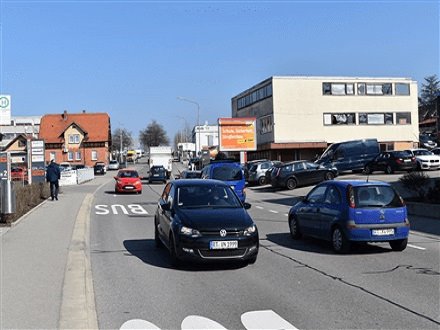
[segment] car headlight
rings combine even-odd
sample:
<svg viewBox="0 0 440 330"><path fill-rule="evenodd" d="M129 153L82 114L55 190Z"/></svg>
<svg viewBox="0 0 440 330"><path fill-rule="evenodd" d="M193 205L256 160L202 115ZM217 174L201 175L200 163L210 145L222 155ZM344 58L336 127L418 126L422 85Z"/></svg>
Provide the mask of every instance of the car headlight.
<svg viewBox="0 0 440 330"><path fill-rule="evenodd" d="M256 232L256 227L257 226L253 225L249 227L244 230L244 235L246 236L250 236L254 233Z"/></svg>
<svg viewBox="0 0 440 330"><path fill-rule="evenodd" d="M180 233L186 236L193 237L200 237L201 235L199 231L195 229L190 228L183 226L182 226L180 230Z"/></svg>
<svg viewBox="0 0 440 330"><path fill-rule="evenodd" d="M136 185L141 185L142 184L140 180L136 181L135 182Z"/></svg>

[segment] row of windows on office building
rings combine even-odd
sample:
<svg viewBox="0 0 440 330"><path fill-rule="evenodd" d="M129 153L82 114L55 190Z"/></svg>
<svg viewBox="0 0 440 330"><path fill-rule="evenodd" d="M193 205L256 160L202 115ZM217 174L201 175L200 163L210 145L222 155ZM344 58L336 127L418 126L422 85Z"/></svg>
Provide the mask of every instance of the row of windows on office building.
<svg viewBox="0 0 440 330"><path fill-rule="evenodd" d="M323 116L324 126L337 125L403 125L407 125L411 124L411 112L400 112L392 113L394 112L376 113L363 113L346 112L342 113L324 113Z"/></svg>
<svg viewBox="0 0 440 330"><path fill-rule="evenodd" d="M322 85L323 95L355 95L355 84L357 88L357 95L406 95L410 95L410 87L408 83L394 83L394 94L393 93L393 83L343 83L339 82L335 83L328 82L324 82Z"/></svg>
<svg viewBox="0 0 440 330"><path fill-rule="evenodd" d="M269 84L264 86L238 99L237 100L237 109L240 109L248 106L268 97L272 96L272 85L271 83Z"/></svg>

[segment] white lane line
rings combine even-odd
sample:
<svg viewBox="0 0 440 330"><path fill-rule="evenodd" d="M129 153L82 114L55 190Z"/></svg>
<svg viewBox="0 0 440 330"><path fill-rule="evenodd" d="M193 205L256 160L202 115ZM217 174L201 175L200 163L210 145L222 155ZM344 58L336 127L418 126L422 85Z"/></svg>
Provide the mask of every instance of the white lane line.
<svg viewBox="0 0 440 330"><path fill-rule="evenodd" d="M207 329L227 330L227 329L217 322L210 319L202 316L191 315L187 317L182 321L181 325L181 329L183 330L204 329L209 330Z"/></svg>
<svg viewBox="0 0 440 330"><path fill-rule="evenodd" d="M412 248L422 250L426 250L426 248L420 247L415 245L409 244L407 244L407 246Z"/></svg>
<svg viewBox="0 0 440 330"><path fill-rule="evenodd" d="M245 313L241 315L241 321L244 327L249 330L254 329L267 330L278 329L295 330L299 330L272 310L264 310L262 311L253 311Z"/></svg>
<svg viewBox="0 0 440 330"><path fill-rule="evenodd" d="M283 215L288 216L287 212L286 214Z"/></svg>
<svg viewBox="0 0 440 330"><path fill-rule="evenodd" d="M259 206L254 206L258 209L262 209L260 210L265 209L263 207Z"/></svg>
<svg viewBox="0 0 440 330"><path fill-rule="evenodd" d="M273 210L269 210L269 212L277 214L280 212Z"/></svg>

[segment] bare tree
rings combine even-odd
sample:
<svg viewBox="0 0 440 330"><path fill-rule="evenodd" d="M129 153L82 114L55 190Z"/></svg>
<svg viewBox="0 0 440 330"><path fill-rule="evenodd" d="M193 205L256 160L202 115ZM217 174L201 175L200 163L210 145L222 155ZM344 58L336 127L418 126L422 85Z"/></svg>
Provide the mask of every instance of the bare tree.
<svg viewBox="0 0 440 330"><path fill-rule="evenodd" d="M167 145L169 144L169 140L164 129L162 125L153 120L144 130L140 131L139 140L144 149L152 146Z"/></svg>
<svg viewBox="0 0 440 330"><path fill-rule="evenodd" d="M121 147L121 140L122 142L122 150L129 149L133 144L132 133L122 128L118 128L113 131L112 136L112 143L111 150L116 152L120 151ZM122 141L121 139L122 136Z"/></svg>

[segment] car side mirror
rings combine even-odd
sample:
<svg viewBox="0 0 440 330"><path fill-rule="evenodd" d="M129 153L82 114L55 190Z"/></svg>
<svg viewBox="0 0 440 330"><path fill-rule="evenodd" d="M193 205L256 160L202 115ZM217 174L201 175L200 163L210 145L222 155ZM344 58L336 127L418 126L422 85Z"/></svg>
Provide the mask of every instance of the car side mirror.
<svg viewBox="0 0 440 330"><path fill-rule="evenodd" d="M170 203L163 201L162 200L159 204L160 208L164 211L170 211L171 208Z"/></svg>
<svg viewBox="0 0 440 330"><path fill-rule="evenodd" d="M114 176L114 179L117 180L118 180L118 177Z"/></svg>
<svg viewBox="0 0 440 330"><path fill-rule="evenodd" d="M251 204L246 202L244 202L243 205L246 210L251 208Z"/></svg>

